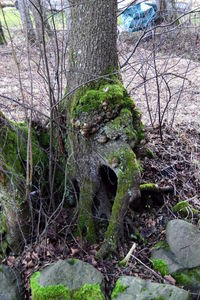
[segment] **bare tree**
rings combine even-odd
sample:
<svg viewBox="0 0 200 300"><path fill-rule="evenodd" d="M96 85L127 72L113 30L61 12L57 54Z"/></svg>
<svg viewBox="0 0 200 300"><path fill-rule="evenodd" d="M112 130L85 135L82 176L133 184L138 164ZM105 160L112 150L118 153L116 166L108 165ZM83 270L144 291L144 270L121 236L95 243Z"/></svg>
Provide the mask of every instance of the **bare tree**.
<svg viewBox="0 0 200 300"><path fill-rule="evenodd" d="M26 0L18 0L18 6L22 22L23 28L24 33L30 43L34 43L36 39L35 30L34 32L33 24L31 19L30 10L30 6L28 1Z"/></svg>
<svg viewBox="0 0 200 300"><path fill-rule="evenodd" d="M35 25L36 37L38 42L41 43L43 42L44 38L45 31L49 34L47 35L51 35L51 29L49 23L48 24L47 11L46 2L42 0L31 0L30 3L31 3L30 7L34 18Z"/></svg>
<svg viewBox="0 0 200 300"><path fill-rule="evenodd" d="M2 45L6 44L6 40L4 34L1 22L0 23L0 45Z"/></svg>
<svg viewBox="0 0 200 300"><path fill-rule="evenodd" d="M66 42L68 43L70 35L71 27L71 10L70 5L68 0L65 0L65 5L66 21Z"/></svg>
<svg viewBox="0 0 200 300"><path fill-rule="evenodd" d="M176 19L177 15L176 10L176 1L174 0L156 0L157 8L158 6L159 15L166 21L170 22Z"/></svg>

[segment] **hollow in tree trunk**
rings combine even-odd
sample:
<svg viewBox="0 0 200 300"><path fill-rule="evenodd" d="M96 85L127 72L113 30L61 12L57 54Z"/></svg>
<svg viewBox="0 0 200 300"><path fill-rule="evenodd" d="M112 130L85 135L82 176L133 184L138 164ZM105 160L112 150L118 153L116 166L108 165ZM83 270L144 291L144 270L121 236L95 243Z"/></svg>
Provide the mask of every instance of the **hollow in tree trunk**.
<svg viewBox="0 0 200 300"><path fill-rule="evenodd" d="M123 86L118 72L117 37L117 0L106 1L102 0L95 1L88 0L84 1L70 0L72 20L70 39L70 65L68 79L67 91L72 92L76 89L74 93L66 99L67 138L68 164L67 176L72 185L72 189L76 191L77 206L78 210L77 233L92 243L103 237L104 240L98 255L103 258L108 252L116 250L117 243L123 235L123 220L127 210L129 202L139 197L140 170L136 155L134 151L142 138L143 132L140 117L140 113L136 108L134 103Z"/></svg>

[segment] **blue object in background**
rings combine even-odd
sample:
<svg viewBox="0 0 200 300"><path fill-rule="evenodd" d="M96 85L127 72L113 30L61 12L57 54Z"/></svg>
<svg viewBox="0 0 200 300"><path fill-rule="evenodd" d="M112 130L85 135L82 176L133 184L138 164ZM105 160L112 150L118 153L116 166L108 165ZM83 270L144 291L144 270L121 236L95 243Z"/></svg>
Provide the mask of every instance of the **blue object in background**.
<svg viewBox="0 0 200 300"><path fill-rule="evenodd" d="M122 22L124 27L126 31L132 32L141 30L151 26L154 21L156 20L157 16L157 8L156 4L146 1L146 2L135 4L137 5L130 6L123 11L122 16Z"/></svg>

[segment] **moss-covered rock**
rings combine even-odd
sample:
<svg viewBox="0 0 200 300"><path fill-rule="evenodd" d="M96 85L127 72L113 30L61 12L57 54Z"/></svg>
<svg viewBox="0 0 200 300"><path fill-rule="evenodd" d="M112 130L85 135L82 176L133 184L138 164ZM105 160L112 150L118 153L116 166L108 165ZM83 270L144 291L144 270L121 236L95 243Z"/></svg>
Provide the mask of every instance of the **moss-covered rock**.
<svg viewBox="0 0 200 300"><path fill-rule="evenodd" d="M13 248L13 250L20 245L20 239L22 239L22 231L26 236L27 225L29 221L29 205L25 200L26 174L27 147L28 131L28 124L11 122L0 111L0 201L2 205L2 212L1 233L5 239ZM35 178L41 178L43 175L43 167L47 157L40 147L34 129L31 132L32 156L31 160L33 177L31 184L36 184Z"/></svg>
<svg viewBox="0 0 200 300"><path fill-rule="evenodd" d="M123 293L127 288L127 286L122 284L119 278L116 283L113 291L111 297L112 300L116 298L119 294Z"/></svg>
<svg viewBox="0 0 200 300"><path fill-rule="evenodd" d="M146 300L146 299L151 300L189 300L190 298L189 293L184 290L171 285L165 284L154 283L149 280L142 280L142 279L130 276L121 276L118 280L112 294L111 299L114 300L125 300L129 299Z"/></svg>
<svg viewBox="0 0 200 300"><path fill-rule="evenodd" d="M69 259L64 261L60 261L44 269L40 272L33 274L30 281L31 286L32 298L34 300L58 299L61 300L90 300L94 299L99 300L104 300L105 298L103 293L104 289L104 284L103 277L100 272L99 272L90 265L75 259Z"/></svg>
<svg viewBox="0 0 200 300"><path fill-rule="evenodd" d="M177 284L184 287L186 289L190 290L194 292L200 292L200 267L196 267L198 268L186 269L184 271L184 269L173 273L172 275L175 279Z"/></svg>

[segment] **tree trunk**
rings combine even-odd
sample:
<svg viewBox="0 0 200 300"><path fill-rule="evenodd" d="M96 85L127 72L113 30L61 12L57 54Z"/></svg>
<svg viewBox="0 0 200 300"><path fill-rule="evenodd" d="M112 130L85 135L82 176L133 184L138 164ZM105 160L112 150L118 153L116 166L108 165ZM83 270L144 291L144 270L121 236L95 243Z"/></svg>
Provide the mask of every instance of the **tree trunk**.
<svg viewBox="0 0 200 300"><path fill-rule="evenodd" d="M6 44L6 40L4 34L1 22L0 23L0 45L5 45Z"/></svg>
<svg viewBox="0 0 200 300"><path fill-rule="evenodd" d="M32 0L31 3L31 10L34 18L36 34L37 39L38 43L42 43L44 38L44 35L45 31L47 32L50 37L52 34L52 32L50 26L48 22L47 15L47 11L45 1L41 0Z"/></svg>
<svg viewBox="0 0 200 300"><path fill-rule="evenodd" d="M159 14L161 18L168 22L173 22L177 17L176 1L174 0L156 0L156 2L158 9Z"/></svg>
<svg viewBox="0 0 200 300"><path fill-rule="evenodd" d="M29 2L26 0L18 0L18 6L22 22L23 28L24 33L26 37L31 44L35 42L36 41L36 37L35 33L31 19L30 13L30 9Z"/></svg>
<svg viewBox="0 0 200 300"><path fill-rule="evenodd" d="M117 37L117 0L106 1L102 0L95 1L88 0L77 4L77 0L70 0L72 11L72 22L70 40L70 64L67 90L71 92L81 86L75 93L66 100L68 138L67 142L68 160L68 179L71 183L76 194L78 212L77 233L91 242L95 242L97 238L101 239L103 232L104 240L98 256L103 257L110 251L115 251L119 237L122 232L124 216L127 210L129 202L136 198L140 195L139 183L140 175L139 167L134 150L143 135L139 113L124 87L118 75L118 61L116 41Z"/></svg>
<svg viewBox="0 0 200 300"><path fill-rule="evenodd" d="M65 0L65 6L66 22L66 42L68 45L70 36L71 28L71 8L68 0Z"/></svg>

